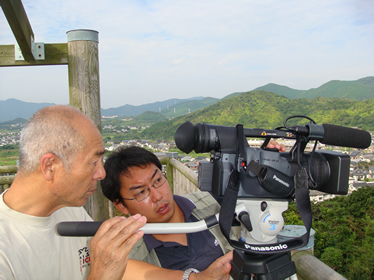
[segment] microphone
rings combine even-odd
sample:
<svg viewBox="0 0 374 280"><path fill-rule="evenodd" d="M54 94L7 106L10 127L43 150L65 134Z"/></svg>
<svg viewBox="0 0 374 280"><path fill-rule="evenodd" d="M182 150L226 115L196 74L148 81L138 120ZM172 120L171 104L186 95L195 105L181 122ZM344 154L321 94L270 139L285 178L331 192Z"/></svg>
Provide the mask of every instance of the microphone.
<svg viewBox="0 0 374 280"><path fill-rule="evenodd" d="M340 126L328 124L317 125L315 124L308 124L305 126L300 126L292 127L291 130L296 134L307 136L307 140L317 140L323 144L336 146L357 148L364 149L368 148L372 142L372 138L369 132L362 130Z"/></svg>
<svg viewBox="0 0 374 280"><path fill-rule="evenodd" d="M372 138L369 132L362 130L333 125L329 124L322 124L324 131L324 135L323 140L319 141L322 143L328 145L357 148L365 149L369 147L372 142Z"/></svg>

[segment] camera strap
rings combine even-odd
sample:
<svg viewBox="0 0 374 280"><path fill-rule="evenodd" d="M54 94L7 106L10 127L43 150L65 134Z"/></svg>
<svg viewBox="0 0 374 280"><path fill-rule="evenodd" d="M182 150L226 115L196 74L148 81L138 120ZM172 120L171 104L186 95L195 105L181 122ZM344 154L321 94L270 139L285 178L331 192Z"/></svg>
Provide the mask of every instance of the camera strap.
<svg viewBox="0 0 374 280"><path fill-rule="evenodd" d="M244 139L243 126L239 125L237 126L238 142L238 146L236 159L237 161L236 167L231 171L227 184L220 209L219 222L220 228L223 234L233 248L252 253L259 254L271 254L290 251L308 245L310 231L312 223L312 218L308 185L308 175L306 170L300 166L296 172L294 178L296 204L301 218L306 229L306 233L303 235L280 243L266 244L249 244L243 241L238 241L230 239L230 231L234 216L237 199L240 186L240 173L237 166L241 166L239 161L241 156L239 153L240 147L244 147Z"/></svg>

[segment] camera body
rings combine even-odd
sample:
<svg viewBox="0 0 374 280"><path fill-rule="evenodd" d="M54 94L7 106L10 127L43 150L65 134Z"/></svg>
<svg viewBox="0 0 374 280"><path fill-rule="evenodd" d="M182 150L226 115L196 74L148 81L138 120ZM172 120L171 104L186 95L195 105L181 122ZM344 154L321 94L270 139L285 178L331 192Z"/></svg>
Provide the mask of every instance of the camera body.
<svg viewBox="0 0 374 280"><path fill-rule="evenodd" d="M199 162L199 188L203 191L208 191L218 196L224 195L228 179L233 168L240 171L240 183L238 198L254 198L287 199L292 198L295 190L294 177L296 170L300 165L308 171L308 188L331 194L347 194L348 188L350 161L349 155L326 150L316 151L312 153L303 153L309 139L305 137L298 137L290 131L278 130L250 129L243 129L243 136L238 136L237 127L232 127L197 123L195 127L188 122L178 128L175 137L178 148L187 153L193 150L198 153L211 152L210 162ZM281 153L277 149L257 148L250 148L245 137L282 138L295 139L303 149L298 151L293 149L288 153ZM261 174L255 174L251 169L251 162L262 167ZM240 161L237 157L240 149Z"/></svg>
<svg viewBox="0 0 374 280"><path fill-rule="evenodd" d="M246 151L248 157L264 166L272 168L272 172L267 174L266 178L262 180L250 171L246 172L242 169L240 173L240 186L238 196L240 198L291 198L294 192L294 186L293 177L297 164L293 162L289 154L263 150L256 148L247 147ZM320 170L313 169L312 174L319 177L317 186L308 185L310 189L314 189L323 192L333 194L347 194L348 190L348 185L350 161L350 157L345 154L326 150L316 152L312 159L312 164L319 165ZM218 196L223 196L229 176L235 165L235 154L216 154L212 157L210 162L199 162L198 186L201 191L208 191ZM303 166L307 168L310 162L311 158L309 154L303 154ZM289 192L284 192L277 194L276 189L289 189Z"/></svg>
<svg viewBox="0 0 374 280"><path fill-rule="evenodd" d="M251 279L254 273L256 279L274 278L287 279L296 273L296 267L292 261L290 251L307 245L312 222L312 215L310 205L309 190L312 189L331 194L347 194L349 178L350 156L342 153L325 150L316 151L317 141L324 144L350 147L365 148L371 144L371 136L368 132L326 124L318 125L310 118L303 116L292 116L284 121L284 127L273 130L257 129L247 129L240 125L233 127L213 125L202 123L194 125L187 121L177 129L175 136L176 146L186 154L193 150L197 153L210 152L210 162L199 162L198 184L199 190L211 192L221 204L219 223L221 231L234 249L234 255L230 275L236 279ZM278 241L277 236L284 224L282 214L288 207L288 202L295 199L306 230L304 235L287 240ZM271 138L295 139L295 143L290 152L280 152L276 149L270 149L266 147ZM229 238L234 217L241 225L240 239L236 240ZM307 125L288 127L287 120L296 117L301 117L311 120ZM246 137L266 138L261 148L250 148ZM310 140L317 140L311 153L304 152Z"/></svg>

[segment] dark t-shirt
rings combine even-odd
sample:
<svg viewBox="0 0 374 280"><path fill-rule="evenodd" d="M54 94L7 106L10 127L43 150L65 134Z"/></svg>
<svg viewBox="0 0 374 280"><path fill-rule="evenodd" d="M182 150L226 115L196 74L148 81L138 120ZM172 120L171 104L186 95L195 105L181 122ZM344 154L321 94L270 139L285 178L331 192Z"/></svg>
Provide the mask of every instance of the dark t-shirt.
<svg viewBox="0 0 374 280"><path fill-rule="evenodd" d="M163 242L156 239L150 234L143 236L144 240L147 247L148 251L155 249L155 251L163 268L178 270L185 270L192 267L200 271L204 270L219 257L223 256L223 252L218 242L208 229L205 231L187 234L188 247L175 242ZM198 219L192 215L192 212L196 207L193 202L186 198L174 195L174 199L183 212L186 223L199 221Z"/></svg>

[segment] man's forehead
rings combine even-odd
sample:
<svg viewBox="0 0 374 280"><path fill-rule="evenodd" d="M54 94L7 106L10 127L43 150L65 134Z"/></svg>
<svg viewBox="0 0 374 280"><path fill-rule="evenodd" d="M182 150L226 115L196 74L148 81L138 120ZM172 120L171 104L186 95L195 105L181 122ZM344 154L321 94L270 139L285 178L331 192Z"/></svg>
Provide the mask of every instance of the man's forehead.
<svg viewBox="0 0 374 280"><path fill-rule="evenodd" d="M125 171L121 172L121 175L128 178L132 178L135 176L140 174L145 176L142 178L146 179L149 177L153 178L157 173L161 172L157 166L156 166L152 163L149 164L140 166L135 166L127 167L129 168Z"/></svg>
<svg viewBox="0 0 374 280"><path fill-rule="evenodd" d="M105 149L101 136L100 137L96 137L88 138L90 139L85 138L85 143L83 147L82 152L86 154L86 156L91 157L97 157L101 156L105 153Z"/></svg>

